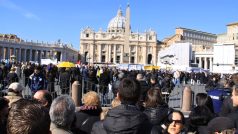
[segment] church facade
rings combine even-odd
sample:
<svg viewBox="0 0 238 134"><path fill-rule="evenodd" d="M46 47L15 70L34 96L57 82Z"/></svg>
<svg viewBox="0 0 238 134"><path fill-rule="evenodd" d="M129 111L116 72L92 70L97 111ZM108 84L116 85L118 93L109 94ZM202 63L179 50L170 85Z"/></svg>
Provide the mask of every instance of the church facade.
<svg viewBox="0 0 238 134"><path fill-rule="evenodd" d="M80 48L81 62L86 63L97 63L120 64L124 63L135 64L145 64L156 65L158 52L159 47L157 41L157 35L155 31L151 30L147 30L146 32L142 33L135 32L135 33L131 31L130 18L130 8L128 4L126 11L126 16L123 16L122 10L119 9L116 16L110 20L109 25L108 23L107 31L100 30L96 32L91 28L87 27L82 30L80 36Z"/></svg>

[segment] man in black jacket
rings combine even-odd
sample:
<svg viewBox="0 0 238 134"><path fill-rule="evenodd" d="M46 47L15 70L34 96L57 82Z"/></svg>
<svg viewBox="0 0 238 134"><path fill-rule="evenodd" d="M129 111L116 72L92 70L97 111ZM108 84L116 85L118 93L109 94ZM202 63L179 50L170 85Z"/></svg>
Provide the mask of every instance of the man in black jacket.
<svg viewBox="0 0 238 134"><path fill-rule="evenodd" d="M141 89L140 94L140 100L142 103L145 99L147 92L150 88L150 87L146 81L143 75L144 74L139 73L138 75L137 73L136 79L139 81Z"/></svg>
<svg viewBox="0 0 238 134"><path fill-rule="evenodd" d="M137 134L146 134L150 133L152 125L150 124L148 119L145 114L140 111L136 106L136 104L140 96L140 86L138 82L138 81L132 79L124 78L120 84L119 88L118 97L122 104L112 109L108 112L106 117L104 121L98 122L94 124L92 130L91 134L106 134L108 133L121 134L125 133L130 134L128 133Z"/></svg>

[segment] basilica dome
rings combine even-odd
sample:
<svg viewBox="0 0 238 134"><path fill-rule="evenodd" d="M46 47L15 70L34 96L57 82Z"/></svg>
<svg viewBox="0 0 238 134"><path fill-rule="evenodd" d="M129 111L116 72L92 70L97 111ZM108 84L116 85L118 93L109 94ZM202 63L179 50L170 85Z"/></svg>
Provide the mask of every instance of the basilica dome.
<svg viewBox="0 0 238 134"><path fill-rule="evenodd" d="M108 32L124 32L125 30L125 23L126 19L123 15L121 9L119 9L117 13L117 16L111 19L108 25Z"/></svg>

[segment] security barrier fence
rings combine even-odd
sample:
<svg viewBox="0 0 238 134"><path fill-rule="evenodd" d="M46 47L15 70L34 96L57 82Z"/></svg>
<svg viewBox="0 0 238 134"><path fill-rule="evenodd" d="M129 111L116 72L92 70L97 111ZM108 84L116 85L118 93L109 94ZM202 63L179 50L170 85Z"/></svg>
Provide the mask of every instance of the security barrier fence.
<svg viewBox="0 0 238 134"><path fill-rule="evenodd" d="M111 84L106 85L95 83L86 79L82 78L83 79L79 81L79 85L78 85L80 93L83 93L79 96L82 97L86 92L90 91L94 91L98 93L101 102L101 106L106 106L104 107L111 106L112 101L115 96L113 93ZM51 94L53 99L62 94L67 94L71 95L72 93L72 82L69 80L63 82L58 79L54 79L56 80L51 82L47 81L44 81L43 84L44 89L47 89ZM170 94L166 92L162 92L162 95L166 103L167 102L171 108L181 108L182 104L183 90L185 86L181 86L179 87L175 87ZM23 99L24 98L31 98L34 93L34 86L37 86L37 83L31 84L33 83L31 79L23 77L22 79L19 79L19 83L23 85L25 88L22 92ZM1 82L0 80L0 96L2 97L6 95L7 95L8 87L11 82L6 80L2 80ZM194 85L196 86L191 86L192 92L192 104L195 105L194 97L197 93L201 92L205 92L205 86Z"/></svg>

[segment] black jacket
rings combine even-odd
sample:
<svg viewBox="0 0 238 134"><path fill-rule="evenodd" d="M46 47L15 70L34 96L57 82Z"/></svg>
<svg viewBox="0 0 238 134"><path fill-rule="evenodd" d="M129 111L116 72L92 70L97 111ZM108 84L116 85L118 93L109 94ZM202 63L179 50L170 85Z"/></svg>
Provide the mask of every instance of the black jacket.
<svg viewBox="0 0 238 134"><path fill-rule="evenodd" d="M140 95L140 101L144 101L148 90L150 89L150 87L145 80L139 80L140 86L141 86Z"/></svg>
<svg viewBox="0 0 238 134"><path fill-rule="evenodd" d="M74 134L90 134L92 129L92 127L95 122L100 120L100 114L102 111L101 107L93 106L82 106L81 108L80 106L80 111L75 113L76 117L76 121L73 129Z"/></svg>
<svg viewBox="0 0 238 134"><path fill-rule="evenodd" d="M129 105L121 104L121 105L110 110L107 115L104 121L98 122L94 124L92 130L91 134L146 134L150 133L152 125L149 122L145 114L140 111L139 111L137 107L133 105Z"/></svg>
<svg viewBox="0 0 238 134"><path fill-rule="evenodd" d="M14 72L10 72L10 74L9 72L7 76L9 84L10 84L14 82L18 82L19 80L17 74Z"/></svg>
<svg viewBox="0 0 238 134"><path fill-rule="evenodd" d="M168 112L169 109L167 104L163 104L163 105L158 106L154 108L145 108L144 112L148 118L151 124L155 125L159 125L163 123L163 121L167 118Z"/></svg>
<svg viewBox="0 0 238 134"><path fill-rule="evenodd" d="M60 74L60 87L63 88L68 88L70 84L71 77L69 72L67 71L66 71Z"/></svg>
<svg viewBox="0 0 238 134"><path fill-rule="evenodd" d="M226 97L228 98L224 99L221 109L220 114L219 112L219 116L227 116L229 114L238 110L238 107L233 107L233 103L231 97Z"/></svg>
<svg viewBox="0 0 238 134"><path fill-rule="evenodd" d="M198 134L208 134L208 132L207 125L209 121L216 117L216 114L212 113L210 109L208 107L204 106L198 106L193 109L192 110L189 115L189 118L187 119L186 126L187 126L186 131L189 132L196 132Z"/></svg>
<svg viewBox="0 0 238 134"><path fill-rule="evenodd" d="M227 117L231 118L233 121L234 121L236 130L238 130L238 110L234 111L227 115Z"/></svg>

